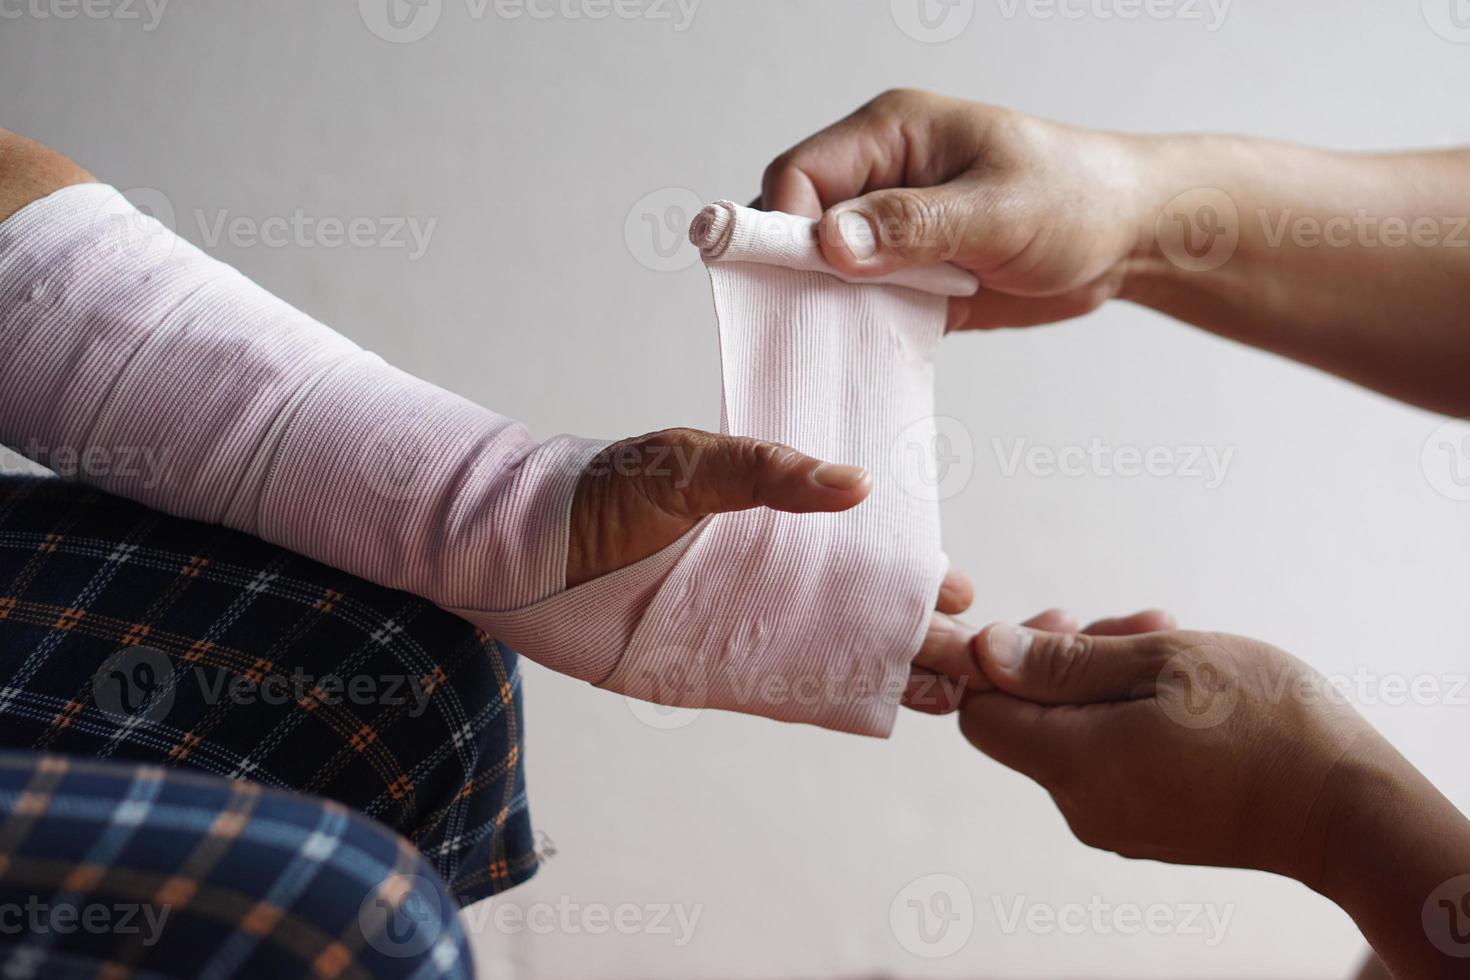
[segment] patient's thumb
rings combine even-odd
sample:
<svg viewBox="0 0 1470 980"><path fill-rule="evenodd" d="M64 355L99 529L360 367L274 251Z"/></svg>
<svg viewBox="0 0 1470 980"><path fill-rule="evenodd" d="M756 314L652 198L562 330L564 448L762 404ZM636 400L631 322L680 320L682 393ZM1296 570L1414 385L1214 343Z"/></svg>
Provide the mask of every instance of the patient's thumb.
<svg viewBox="0 0 1470 980"><path fill-rule="evenodd" d="M841 273L858 276L883 274L913 266L936 264L953 259L960 243L965 203L954 186L882 190L834 206L825 213L819 225L819 241L825 259Z"/></svg>
<svg viewBox="0 0 1470 980"><path fill-rule="evenodd" d="M860 467L819 460L781 444L755 439L676 429L682 435L673 444L676 471L645 481L645 489L667 513L692 519L762 506L789 512L833 512L849 509L862 501L872 489L871 476Z"/></svg>
<svg viewBox="0 0 1470 980"><path fill-rule="evenodd" d="M1080 704L1137 699L1151 694L1169 651L1157 635L1101 636L1078 633L1047 633L1003 623L988 625L974 640L973 653L987 677L1001 690L1010 695L1043 704Z"/></svg>

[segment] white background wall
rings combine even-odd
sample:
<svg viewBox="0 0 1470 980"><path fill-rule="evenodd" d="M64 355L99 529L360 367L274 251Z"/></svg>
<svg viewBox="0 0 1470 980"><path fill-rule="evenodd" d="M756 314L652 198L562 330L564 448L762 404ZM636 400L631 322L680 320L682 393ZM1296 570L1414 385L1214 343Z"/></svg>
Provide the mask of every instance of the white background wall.
<svg viewBox="0 0 1470 980"><path fill-rule="evenodd" d="M376 37L386 1L173 0L158 19L141 1L97 0L91 17L62 0L0 0L0 124L55 145L147 205L166 201L182 234L204 245L217 219L408 217L435 224L427 250L219 241L212 250L300 306L406 368L528 422L535 431L618 437L673 424L718 426L717 358L704 274L685 252L663 273L642 217L691 198L750 197L770 156L890 85L924 86L1089 125L1142 130L1225 129L1342 147L1399 147L1463 142L1470 47L1435 34L1415 2L1236 0L1217 18L1205 4L1163 2L1177 17L1105 18L1128 0L1068 0L1077 18L1045 17L1048 1L964 0L931 9L957 37L927 44L897 27L919 0L702 0L689 23L676 6L619 0L642 17L591 19L594 0L533 0L536 18L515 1L429 0L411 28L434 28L413 44ZM888 743L709 713L674 731L645 725L623 700L526 665L532 812L558 851L535 881L477 912L476 944L486 976L1340 977L1361 949L1349 920L1303 888L1265 875L1126 862L1075 843L1043 791L969 750L947 721L905 716ZM977 621L1020 617L1057 603L1086 617L1158 604L1188 624L1269 638L1327 671L1455 678L1470 670L1466 577L1470 506L1435 492L1420 453L1439 420L1279 360L1210 338L1139 309L1119 305L1062 328L955 338L944 345L939 404L973 432L973 479L944 509L946 547L978 583ZM1098 438L1115 445L1209 446L1235 453L1221 487L1192 478L1004 476L991 440L1063 448ZM1059 907L1093 902L1208 906L1231 917L1222 942L1193 934L1050 933L1003 928L1016 901ZM1363 710L1461 806L1470 802L1464 751L1470 708L1460 704L1368 705ZM920 958L890 928L890 904L913 879L951 873L974 903L974 931L951 957ZM580 913L627 903L700 910L692 942L658 931L591 935ZM544 903L575 912L546 935L497 929L493 908ZM1441 18L1453 0L1424 0L1429 14Z"/></svg>

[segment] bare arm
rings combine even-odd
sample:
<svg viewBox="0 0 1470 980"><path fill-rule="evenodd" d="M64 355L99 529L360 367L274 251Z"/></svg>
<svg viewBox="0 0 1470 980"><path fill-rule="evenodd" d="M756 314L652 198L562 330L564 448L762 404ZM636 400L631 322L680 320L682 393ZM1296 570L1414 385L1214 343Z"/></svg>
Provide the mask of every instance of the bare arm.
<svg viewBox="0 0 1470 980"><path fill-rule="evenodd" d="M0 128L0 222L23 207L63 187L93 181L92 175L66 157L36 142Z"/></svg>
<svg viewBox="0 0 1470 980"><path fill-rule="evenodd" d="M1470 229L1470 152L1462 150L1384 155L1342 154L1239 137L1184 137L1144 138L1137 143L1147 192L1140 211L1139 246L1129 258L1122 296L1225 336L1299 360L1400 399L1450 414L1470 414ZM1184 247L1189 238L1204 257L1197 261ZM1220 251L1213 257L1206 246L1213 236Z"/></svg>

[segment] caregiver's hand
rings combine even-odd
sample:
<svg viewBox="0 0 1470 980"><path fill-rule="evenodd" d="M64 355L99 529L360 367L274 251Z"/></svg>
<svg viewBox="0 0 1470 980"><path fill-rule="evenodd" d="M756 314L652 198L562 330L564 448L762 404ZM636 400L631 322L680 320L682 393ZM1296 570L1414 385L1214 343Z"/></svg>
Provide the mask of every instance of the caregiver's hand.
<svg viewBox="0 0 1470 980"><path fill-rule="evenodd" d="M1470 149L1371 154L1327 151L1246 137L1208 134L1125 134L1077 128L990 106L901 89L887 93L781 155L766 169L759 206L819 217L821 246L826 260L849 275L878 274L911 265L950 261L974 271L982 286L974 297L950 300L949 329L1027 326L1076 317L1117 296L1233 339L1274 351L1407 401L1448 414L1470 415L1470 337L1463 316L1470 292Z"/></svg>
<svg viewBox="0 0 1470 980"><path fill-rule="evenodd" d="M871 477L860 467L821 461L779 444L682 428L661 431L614 443L596 457L579 484L573 503L567 574L569 588L634 563L673 543L706 516L763 506L792 513L836 512L853 508L866 498L872 487ZM938 607L944 613L962 612L969 604L974 592L965 576L951 569L941 589Z"/></svg>
<svg viewBox="0 0 1470 980"><path fill-rule="evenodd" d="M1041 324L1080 315L1116 295L1123 281L1123 263L1137 242L1138 168L1127 136L1077 129L985 105L918 91L896 90L884 94L778 157L765 171L760 207L822 218L819 237L825 258L839 269L855 275L887 273L903 267L949 261L973 271L983 284L976 296L950 300L949 329Z"/></svg>
<svg viewBox="0 0 1470 980"><path fill-rule="evenodd" d="M960 714L961 731L974 746L1046 787L1079 840L1129 857L1266 870L1296 878L1344 906L1397 977L1460 976L1465 961L1449 953L1470 954L1462 914L1470 914L1470 879L1454 880L1470 872L1470 823L1309 667L1283 651L1250 639L1215 633L1164 632L1122 637L1049 632L995 624L974 639L976 661L996 691L969 694Z"/></svg>

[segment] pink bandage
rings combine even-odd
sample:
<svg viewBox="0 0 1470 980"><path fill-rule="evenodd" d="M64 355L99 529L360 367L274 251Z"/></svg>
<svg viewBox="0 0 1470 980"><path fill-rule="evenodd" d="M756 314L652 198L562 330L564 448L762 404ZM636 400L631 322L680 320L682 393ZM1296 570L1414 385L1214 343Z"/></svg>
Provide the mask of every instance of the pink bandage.
<svg viewBox="0 0 1470 980"><path fill-rule="evenodd" d="M887 734L942 575L936 504L905 476L913 448L932 445L932 350L943 332L945 297L973 291L975 281L952 267L918 271L883 285L843 283L822 261L808 220L721 204L703 212L693 231L709 266L720 330L726 431L786 443L821 459L867 466L876 482L870 499L844 514L790 515L764 509L711 517L662 553L573 590L564 589L570 505L579 477L602 443L561 436L537 445L519 424L394 369L137 212L114 189L94 184L65 188L0 223L0 441L46 464L62 453L97 460L145 450L160 468L79 467L75 477L173 514L228 525L380 583L417 593L472 620L544 665L620 692L682 706L723 708L873 735Z"/></svg>

